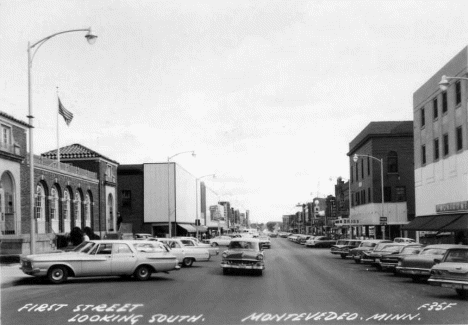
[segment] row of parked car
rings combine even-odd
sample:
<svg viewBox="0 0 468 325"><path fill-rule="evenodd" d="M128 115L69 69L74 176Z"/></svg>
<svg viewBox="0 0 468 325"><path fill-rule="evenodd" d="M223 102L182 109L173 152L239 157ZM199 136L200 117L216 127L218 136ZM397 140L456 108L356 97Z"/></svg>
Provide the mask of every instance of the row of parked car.
<svg viewBox="0 0 468 325"><path fill-rule="evenodd" d="M261 275L264 268L264 256L263 249L272 247L268 236L251 236L243 235L221 236L215 237L204 243L193 237L156 238L149 234L134 234L133 239L103 240L88 240L69 250L61 250L48 253L20 256L20 269L26 274L38 277L45 277L51 282L56 284L63 283L70 277L118 276L135 278L142 281L150 279L152 273L162 272L167 273L173 270L178 270L182 267L190 267L196 262L208 261L213 256L219 255L220 251L219 246L227 246L227 250L223 253L221 266L225 275L232 269L252 269ZM242 256L238 255L242 250Z"/></svg>
<svg viewBox="0 0 468 325"><path fill-rule="evenodd" d="M411 239L405 238L397 238L393 241L387 240L361 240L351 239L339 240L331 247L330 252L343 258L351 258L358 264L365 264L374 267L379 271L388 271L393 273L398 276L406 276L412 278L416 282L427 282L432 285L456 289L456 293L463 298L468 298L468 245L463 245L447 244L425 245L418 243Z"/></svg>
<svg viewBox="0 0 468 325"><path fill-rule="evenodd" d="M332 238L333 237L325 236L317 236L301 234L290 234L290 235L286 237L291 241L299 244L304 245L307 247L325 248L329 248L336 244L337 240ZM283 236L279 235L284 238L284 234Z"/></svg>

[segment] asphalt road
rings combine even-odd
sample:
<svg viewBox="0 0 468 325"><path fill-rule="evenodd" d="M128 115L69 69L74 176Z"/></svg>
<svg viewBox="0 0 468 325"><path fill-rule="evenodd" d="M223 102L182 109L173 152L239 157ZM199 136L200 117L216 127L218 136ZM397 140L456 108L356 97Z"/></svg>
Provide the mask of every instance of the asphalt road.
<svg viewBox="0 0 468 325"><path fill-rule="evenodd" d="M280 324L337 324L341 323L364 324L468 324L468 301L458 298L453 290L441 288L380 272L330 254L328 249L307 248L282 238L273 238L271 249L266 251L266 269L262 276L240 273L224 276L220 267L220 257L166 274L156 274L147 282L112 277L108 278L71 279L63 285L52 285L45 281L31 277L22 278L1 291L1 324L45 324L49 325L72 324Z"/></svg>

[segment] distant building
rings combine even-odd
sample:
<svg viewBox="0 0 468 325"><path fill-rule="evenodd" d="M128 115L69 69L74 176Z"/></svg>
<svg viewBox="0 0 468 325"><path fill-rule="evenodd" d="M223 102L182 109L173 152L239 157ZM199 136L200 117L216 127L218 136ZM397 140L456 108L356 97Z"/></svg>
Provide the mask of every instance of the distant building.
<svg viewBox="0 0 468 325"><path fill-rule="evenodd" d="M349 147L351 202L352 206L348 224L351 229L351 236L383 238L394 238L402 235L402 227L414 218L414 174L413 163L414 159L413 146L413 121L387 121L383 122L372 122L365 128L350 142ZM358 161L354 162L354 155L358 155ZM379 160L383 160L383 172L381 164ZM384 192L382 192L382 172Z"/></svg>

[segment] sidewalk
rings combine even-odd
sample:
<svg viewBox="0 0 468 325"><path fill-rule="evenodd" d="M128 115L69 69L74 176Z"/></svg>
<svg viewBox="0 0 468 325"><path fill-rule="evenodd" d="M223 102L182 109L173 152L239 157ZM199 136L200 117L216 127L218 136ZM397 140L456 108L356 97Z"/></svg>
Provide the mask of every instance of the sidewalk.
<svg viewBox="0 0 468 325"><path fill-rule="evenodd" d="M30 276L26 275L19 269L21 264L17 263L12 263L8 264L2 263L0 266L0 288L3 289L8 288L14 286L15 282L26 278L30 278Z"/></svg>

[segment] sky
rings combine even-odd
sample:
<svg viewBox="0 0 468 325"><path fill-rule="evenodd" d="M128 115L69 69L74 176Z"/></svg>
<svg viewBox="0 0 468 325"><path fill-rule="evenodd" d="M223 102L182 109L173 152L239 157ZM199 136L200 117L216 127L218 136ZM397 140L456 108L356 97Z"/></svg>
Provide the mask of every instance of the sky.
<svg viewBox="0 0 468 325"><path fill-rule="evenodd" d="M0 0L0 110L28 122L28 80L27 47L57 32L91 27L98 37L95 45L88 45L84 32L67 33L51 38L40 47L33 58L31 91L34 120L34 153L39 154L57 148L57 95L74 117L69 126L59 119L59 145L63 146L79 143L121 164L164 162L176 153L194 150L197 157L185 153L172 159L197 178L215 173L216 178L206 177L202 180L225 201L242 211L249 210L252 222L282 221L282 216L296 211L296 204L333 194L337 177L349 178L349 144L371 121L400 121L413 119L412 94L448 61L468 44L468 7L465 1L306 1L292 0L270 1L185 1L21 0Z"/></svg>

